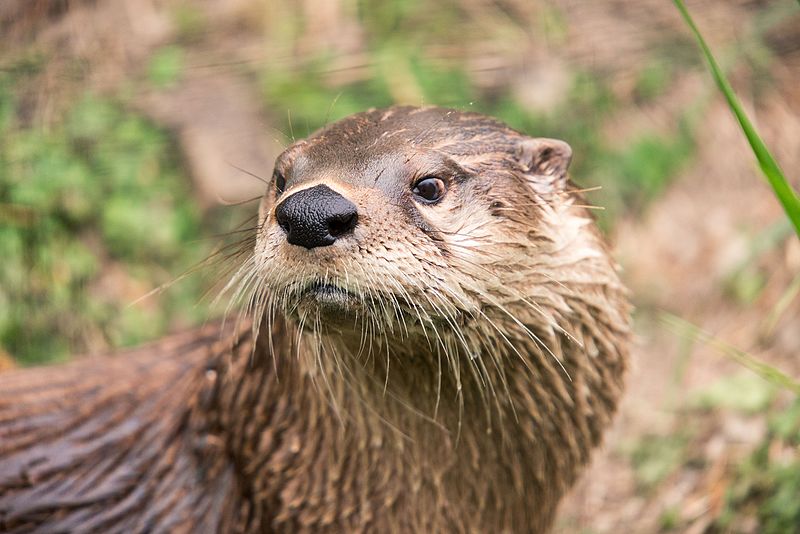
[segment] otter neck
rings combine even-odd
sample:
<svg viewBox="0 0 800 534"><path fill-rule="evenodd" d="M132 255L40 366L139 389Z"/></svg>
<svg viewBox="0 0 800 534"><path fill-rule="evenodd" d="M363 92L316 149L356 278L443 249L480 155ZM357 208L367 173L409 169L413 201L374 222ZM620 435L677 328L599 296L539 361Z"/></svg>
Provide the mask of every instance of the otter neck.
<svg viewBox="0 0 800 534"><path fill-rule="evenodd" d="M243 352L219 367L216 416L243 487L243 495L254 511L254 523L272 528L282 520L270 511L308 502L309 496L343 488L360 488L367 493L347 495L353 502L338 504L368 510L380 501L388 509L416 510L419 516L385 514L395 522L380 525L395 530L430 530L429 518L437 517L439 530L452 530L457 524L473 530L476 525L536 525L549 521L554 509L534 519L526 510L530 492L545 494L549 500L565 491L614 410L615 387L621 387L624 354L621 348L624 336L607 336L610 326L597 324L598 336L584 326L589 317L582 317L583 328L575 331L585 346L602 347L612 361L612 369L599 370L577 345L554 334L541 340L556 348L565 370L521 331L509 339L519 353L531 356L525 361L501 344L492 347L505 374L496 376L493 393L465 366L458 382L445 361L440 368L435 353L421 351L425 345L405 345L401 352L387 353L385 341L366 352L314 333L299 335L293 324L279 319L270 329L262 328L253 354ZM443 503L466 502L471 508L442 515ZM399 488L417 488L411 495L400 494ZM333 490L325 487L333 479ZM286 523L288 530L298 525Z"/></svg>
<svg viewBox="0 0 800 534"><path fill-rule="evenodd" d="M381 432L394 433L407 439L420 431L429 432L433 430L453 438L468 426L483 434L489 429L499 414L488 415L489 403L481 378L464 369L454 369L453 365L466 360L469 356L453 348L448 360L443 356L439 357L426 339L392 338L357 339L336 334L299 333L295 322L279 319L270 327L264 324L258 332L252 355L243 352L219 366L218 411L226 427L234 426L239 433L254 435L273 423L267 413L288 406L293 415L305 418L304 412L318 418L338 432L375 432L371 425L383 427ZM242 434L240 442L252 442ZM492 409L508 404L503 400Z"/></svg>

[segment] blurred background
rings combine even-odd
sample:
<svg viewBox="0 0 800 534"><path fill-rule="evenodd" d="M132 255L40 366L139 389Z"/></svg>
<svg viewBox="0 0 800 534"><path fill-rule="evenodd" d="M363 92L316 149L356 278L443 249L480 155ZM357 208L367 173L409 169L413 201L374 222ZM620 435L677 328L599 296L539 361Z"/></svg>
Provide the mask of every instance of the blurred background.
<svg viewBox="0 0 800 534"><path fill-rule="evenodd" d="M800 532L800 404L785 385L800 375L800 244L760 173L747 143L716 88L676 7L667 1L405 0L1 0L0 5L0 368L53 362L139 343L221 314L207 293L226 275L223 268L193 266L254 224L255 202L281 148L330 121L373 106L434 104L488 113L531 135L563 138L574 147L574 181L587 189L601 226L612 242L635 302L636 344L628 392L615 426L589 471L561 509L559 533L673 532ZM800 165L800 6L796 0L695 0L687 4L769 147L797 188ZM166 283L164 291L139 299Z"/></svg>

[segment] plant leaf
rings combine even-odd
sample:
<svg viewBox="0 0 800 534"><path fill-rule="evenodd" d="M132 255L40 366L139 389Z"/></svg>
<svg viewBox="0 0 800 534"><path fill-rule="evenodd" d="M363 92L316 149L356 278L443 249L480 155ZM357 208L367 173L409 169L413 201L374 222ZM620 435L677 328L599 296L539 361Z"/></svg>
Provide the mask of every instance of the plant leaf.
<svg viewBox="0 0 800 534"><path fill-rule="evenodd" d="M758 161L760 167L770 184L775 194L793 225L797 234L800 238L800 196L794 191L775 160L760 137L744 111L742 106L724 74L717 63L711 51L694 22L684 4L683 0L673 0L676 6L694 35L709 65L713 78L726 99L731 110L738 121Z"/></svg>
<svg viewBox="0 0 800 534"><path fill-rule="evenodd" d="M744 351L725 343L692 323L674 315L664 312L661 316L661 320L677 333L688 338L705 344L744 366L774 385L800 396L800 381L796 380L779 369L766 363Z"/></svg>

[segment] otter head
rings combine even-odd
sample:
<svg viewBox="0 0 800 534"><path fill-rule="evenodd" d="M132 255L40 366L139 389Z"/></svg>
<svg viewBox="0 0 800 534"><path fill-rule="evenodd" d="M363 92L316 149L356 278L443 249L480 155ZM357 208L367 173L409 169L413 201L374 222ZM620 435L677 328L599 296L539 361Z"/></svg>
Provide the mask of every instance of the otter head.
<svg viewBox="0 0 800 534"><path fill-rule="evenodd" d="M262 201L255 253L247 270L255 287L253 301L291 318L310 330L363 340L367 337L397 338L394 348L421 342L448 353L485 351L487 343L536 337L540 330L560 329L558 314L564 311L562 272L582 262L605 256L593 232L585 230L588 221L582 208L572 206L573 195L568 192L567 168L572 154L569 146L561 141L528 137L491 118L473 113L437 108L397 107L364 112L341 120L290 146L277 160L272 181ZM583 269L571 274L579 278L591 276Z"/></svg>

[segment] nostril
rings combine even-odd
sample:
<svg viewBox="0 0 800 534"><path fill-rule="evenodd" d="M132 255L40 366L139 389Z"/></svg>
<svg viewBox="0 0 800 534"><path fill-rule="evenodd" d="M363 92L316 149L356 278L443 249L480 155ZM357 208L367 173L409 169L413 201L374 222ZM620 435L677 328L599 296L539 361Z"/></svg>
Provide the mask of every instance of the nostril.
<svg viewBox="0 0 800 534"><path fill-rule="evenodd" d="M280 204L276 210L275 215L279 226L288 234L291 230L291 225L289 217L287 213L283 204Z"/></svg>
<svg viewBox="0 0 800 534"><path fill-rule="evenodd" d="M358 218L357 212L354 210L348 212L332 215L328 220L328 228L329 234L333 237L339 237L353 230L357 224Z"/></svg>

